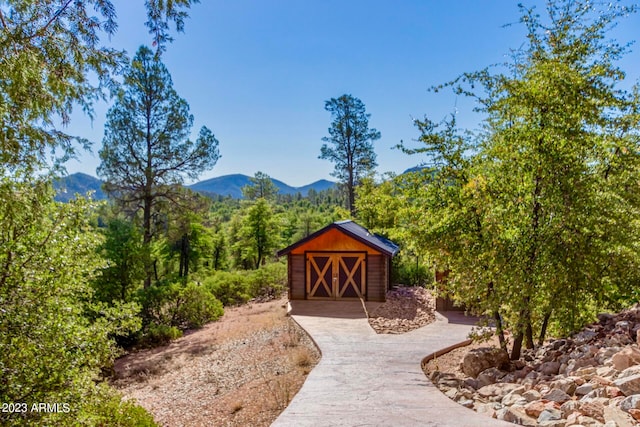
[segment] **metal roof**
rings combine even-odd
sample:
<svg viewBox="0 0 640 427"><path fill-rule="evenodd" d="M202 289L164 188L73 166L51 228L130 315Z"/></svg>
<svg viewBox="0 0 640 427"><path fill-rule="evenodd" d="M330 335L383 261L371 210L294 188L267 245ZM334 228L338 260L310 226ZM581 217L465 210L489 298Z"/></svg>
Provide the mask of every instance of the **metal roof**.
<svg viewBox="0 0 640 427"><path fill-rule="evenodd" d="M368 246L372 247L389 256L393 256L399 251L399 246L387 239L379 235L370 232L365 228L356 223L351 220L345 220L332 223L325 227L291 245L288 247L277 252L277 256L285 255L294 249L324 233L331 229L336 228L353 238L363 243Z"/></svg>

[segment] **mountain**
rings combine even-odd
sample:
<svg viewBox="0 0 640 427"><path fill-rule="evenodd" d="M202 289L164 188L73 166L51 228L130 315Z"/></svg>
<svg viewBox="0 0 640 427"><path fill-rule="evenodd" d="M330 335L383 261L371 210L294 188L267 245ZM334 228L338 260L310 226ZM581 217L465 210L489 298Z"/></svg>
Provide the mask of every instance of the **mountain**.
<svg viewBox="0 0 640 427"><path fill-rule="evenodd" d="M55 201L67 202L74 198L76 193L84 196L89 191L93 191L93 200L101 200L106 199L106 196L101 189L102 181L92 176L82 173L75 173L55 181L53 185L56 192Z"/></svg>
<svg viewBox="0 0 640 427"><path fill-rule="evenodd" d="M233 174L213 178L190 185L189 189L206 194L216 194L224 196L230 196L233 198L242 198L242 187L251 184L250 177L242 174ZM271 178L278 189L280 194L296 194L300 192L302 196L306 196L309 190L321 191L333 187L336 183L326 180L320 180L310 184L300 187L293 187L281 181Z"/></svg>
<svg viewBox="0 0 640 427"><path fill-rule="evenodd" d="M55 182L53 187L57 190L56 200L65 202L72 199L76 192L83 195L88 191L94 191L93 199L100 200L105 199L106 195L102 192L101 187L102 181L92 176L82 173L74 173ZM207 195L215 194L235 198L242 198L242 187L251 184L250 177L242 174L232 174L209 179L187 186L192 190ZM294 195L300 192L302 196L306 196L309 190L321 191L334 187L336 183L326 180L320 180L310 184L300 187L292 187L281 181L272 178L272 180L278 189L280 194L290 194Z"/></svg>

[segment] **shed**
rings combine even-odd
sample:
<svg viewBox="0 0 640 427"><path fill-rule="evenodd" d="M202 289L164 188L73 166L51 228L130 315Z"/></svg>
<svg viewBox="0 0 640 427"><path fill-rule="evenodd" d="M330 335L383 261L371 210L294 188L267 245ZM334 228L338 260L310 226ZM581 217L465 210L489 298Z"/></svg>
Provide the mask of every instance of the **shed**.
<svg viewBox="0 0 640 427"><path fill-rule="evenodd" d="M365 228L350 220L333 223L302 239L277 253L278 256L288 255L288 295L290 300L332 300L360 298L366 301L385 301L386 291L390 288L391 266L391 258L400 250L397 245L381 236L371 233Z"/></svg>

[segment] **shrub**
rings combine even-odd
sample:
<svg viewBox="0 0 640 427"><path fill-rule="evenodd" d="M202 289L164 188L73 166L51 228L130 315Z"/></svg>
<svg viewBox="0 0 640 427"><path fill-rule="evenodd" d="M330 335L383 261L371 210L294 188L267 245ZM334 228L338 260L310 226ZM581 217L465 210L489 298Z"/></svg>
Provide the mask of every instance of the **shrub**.
<svg viewBox="0 0 640 427"><path fill-rule="evenodd" d="M182 331L176 327L163 324L150 323L147 328L142 339L142 344L146 346L152 347L166 344L173 340L182 337Z"/></svg>
<svg viewBox="0 0 640 427"><path fill-rule="evenodd" d="M427 266L405 261L394 262L392 272L393 276L392 278L393 282L406 286L423 286L430 285L433 281L433 274Z"/></svg>
<svg viewBox="0 0 640 427"><path fill-rule="evenodd" d="M224 314L223 305L209 290L202 286L190 282L180 293L180 303L177 309L176 317L175 321L182 327L189 328L197 328L202 327L205 323L216 320Z"/></svg>
<svg viewBox="0 0 640 427"><path fill-rule="evenodd" d="M285 264L279 263L275 263L266 265L259 269L250 272L247 276L247 288L252 298L274 298L281 294L286 287L287 281L287 268Z"/></svg>
<svg viewBox="0 0 640 427"><path fill-rule="evenodd" d="M249 300L251 297L248 292L246 283L247 281L244 274L237 272L227 272L221 271L205 280L205 287L225 306L241 304Z"/></svg>

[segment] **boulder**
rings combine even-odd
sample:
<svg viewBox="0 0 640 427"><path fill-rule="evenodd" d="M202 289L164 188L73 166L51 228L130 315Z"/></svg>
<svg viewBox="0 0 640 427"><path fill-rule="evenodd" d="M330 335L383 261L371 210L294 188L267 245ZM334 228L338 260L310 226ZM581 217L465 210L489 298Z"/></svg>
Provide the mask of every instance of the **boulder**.
<svg viewBox="0 0 640 427"><path fill-rule="evenodd" d="M480 387L495 383L499 380L505 377L506 373L495 367L490 368L486 369L479 373L477 377L478 385Z"/></svg>
<svg viewBox="0 0 640 427"><path fill-rule="evenodd" d="M551 421L558 420L562 419L562 414L560 410L552 408L547 408L542 411L539 415L537 419L537 423L542 423L546 421Z"/></svg>
<svg viewBox="0 0 640 427"><path fill-rule="evenodd" d="M572 379L568 378L562 378L551 382L550 387L561 390L569 395L573 395L576 389L576 383Z"/></svg>
<svg viewBox="0 0 640 427"><path fill-rule="evenodd" d="M619 407L624 411L629 412L630 409L640 409L640 395L631 395L622 400L619 404Z"/></svg>
<svg viewBox="0 0 640 427"><path fill-rule="evenodd" d="M547 404L548 402L540 400L536 400L538 401L533 401L525 405L524 409L526 414L537 419L541 413L547 408Z"/></svg>
<svg viewBox="0 0 640 427"><path fill-rule="evenodd" d="M560 367L560 363L557 361L551 361L541 364L537 371L545 375L557 375L559 371Z"/></svg>
<svg viewBox="0 0 640 427"><path fill-rule="evenodd" d="M622 393L626 396L632 396L630 395L640 394L640 374L630 376L626 377L614 381L614 385L619 388Z"/></svg>
<svg viewBox="0 0 640 427"><path fill-rule="evenodd" d="M579 386L574 390L574 394L577 396L582 396L586 395L591 392L594 388L594 385L591 383L586 383L580 386Z"/></svg>
<svg viewBox="0 0 640 427"><path fill-rule="evenodd" d="M632 416L625 412L617 406L606 406L604 409L604 419L606 423L612 422L618 427L632 427L638 424L635 421Z"/></svg>
<svg viewBox="0 0 640 427"><path fill-rule="evenodd" d="M461 363L461 370L468 376L475 378L483 371L491 367L498 368L509 366L509 358L507 353L503 349L492 347L482 347L480 348L473 349L466 353Z"/></svg>
<svg viewBox="0 0 640 427"><path fill-rule="evenodd" d="M560 403L561 404L569 400L571 400L571 396L561 390L557 389L552 389L551 391L543 395L543 399L544 399Z"/></svg>
<svg viewBox="0 0 640 427"><path fill-rule="evenodd" d="M640 365L634 365L620 372L617 378L618 379L635 375L640 374Z"/></svg>
<svg viewBox="0 0 640 427"><path fill-rule="evenodd" d="M566 402L561 405L560 409L563 415L563 418L567 418L572 414L579 414L579 412L580 402L572 400Z"/></svg>
<svg viewBox="0 0 640 427"><path fill-rule="evenodd" d="M522 395L528 402L532 402L541 399L541 395L538 391L534 389L532 389L525 391Z"/></svg>
<svg viewBox="0 0 640 427"><path fill-rule="evenodd" d="M622 371L632 366L640 364L640 349L633 347L627 347L612 356L611 360L613 367L619 371Z"/></svg>
<svg viewBox="0 0 640 427"><path fill-rule="evenodd" d="M586 402L581 405L580 406L579 410L583 415L594 419L598 421L603 423L605 422L604 417L604 411L605 405L601 402L597 400Z"/></svg>
<svg viewBox="0 0 640 427"><path fill-rule="evenodd" d="M533 427L538 425L536 419L529 416L520 408L512 407L508 407L503 410L499 412L498 418L508 422L514 423L520 425Z"/></svg>

